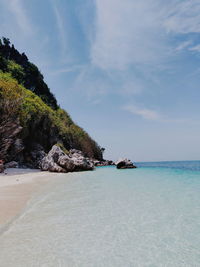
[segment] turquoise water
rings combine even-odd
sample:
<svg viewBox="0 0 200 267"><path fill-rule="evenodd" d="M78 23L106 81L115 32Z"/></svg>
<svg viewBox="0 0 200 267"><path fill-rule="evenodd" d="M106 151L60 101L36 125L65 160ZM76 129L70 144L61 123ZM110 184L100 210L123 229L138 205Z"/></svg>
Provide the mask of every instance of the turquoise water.
<svg viewBox="0 0 200 267"><path fill-rule="evenodd" d="M200 162L190 163L185 162L181 167L174 163L163 166L150 166L150 164L140 164L140 169L118 170L113 167L98 168L95 172L75 173L68 175L64 174L57 177L56 181L48 185L43 193L39 194L33 199L24 212L0 237L0 267L18 266L23 267L36 266L51 267L64 266L96 267L104 266L108 267L145 266L153 267L158 266L200 266L200 172L198 168Z"/></svg>

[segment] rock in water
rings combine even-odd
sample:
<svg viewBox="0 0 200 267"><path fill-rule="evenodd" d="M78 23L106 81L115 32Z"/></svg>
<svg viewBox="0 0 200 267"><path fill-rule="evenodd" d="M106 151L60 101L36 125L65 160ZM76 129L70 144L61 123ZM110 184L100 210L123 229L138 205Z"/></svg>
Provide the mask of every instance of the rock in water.
<svg viewBox="0 0 200 267"><path fill-rule="evenodd" d="M50 151L49 151L48 155L44 157L41 161L40 165L42 170L46 171L57 172L68 172L79 171L92 170L94 169L94 165L92 161L84 157L82 152L77 150L70 150L69 154L67 155L65 154L61 148L55 145L54 145Z"/></svg>
<svg viewBox="0 0 200 267"><path fill-rule="evenodd" d="M117 168L117 169L121 169L134 168L138 168L130 161L132 160L126 159L121 159L119 160L115 163L115 164Z"/></svg>

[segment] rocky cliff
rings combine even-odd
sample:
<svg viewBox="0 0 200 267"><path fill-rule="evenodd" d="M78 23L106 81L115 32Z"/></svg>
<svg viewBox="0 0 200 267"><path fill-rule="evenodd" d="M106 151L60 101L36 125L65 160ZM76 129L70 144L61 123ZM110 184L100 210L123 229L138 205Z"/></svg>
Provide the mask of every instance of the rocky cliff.
<svg viewBox="0 0 200 267"><path fill-rule="evenodd" d="M21 166L38 167L38 163L45 154L49 152L53 145L57 144L62 150L67 152L71 149L76 149L82 151L83 156L99 160L103 159L102 153L103 149L81 128L75 124L67 112L59 107L55 98L44 80L43 76L35 65L29 61L27 57L24 53L20 54L10 42L9 39L3 38L0 42L0 132L0 160L6 162L13 161L17 161Z"/></svg>

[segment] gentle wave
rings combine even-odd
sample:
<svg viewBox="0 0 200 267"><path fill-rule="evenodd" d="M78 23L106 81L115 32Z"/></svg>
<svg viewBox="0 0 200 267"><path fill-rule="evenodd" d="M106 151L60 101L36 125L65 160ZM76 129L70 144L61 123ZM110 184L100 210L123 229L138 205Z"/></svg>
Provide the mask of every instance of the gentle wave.
<svg viewBox="0 0 200 267"><path fill-rule="evenodd" d="M196 161L198 160L194 161L173 161L149 162L138 162L136 165L139 167L144 167L161 168L167 168L178 169L194 171L200 171L200 161Z"/></svg>

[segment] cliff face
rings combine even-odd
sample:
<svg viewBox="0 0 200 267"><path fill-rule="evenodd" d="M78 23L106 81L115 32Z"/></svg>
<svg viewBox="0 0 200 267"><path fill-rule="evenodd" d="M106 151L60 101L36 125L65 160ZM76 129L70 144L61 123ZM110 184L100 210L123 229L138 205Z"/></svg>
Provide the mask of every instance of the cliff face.
<svg viewBox="0 0 200 267"><path fill-rule="evenodd" d="M102 149L98 145L84 130L74 123L67 112L59 107L55 98L44 81L42 75L34 64L30 63L27 57L24 53L20 54L10 43L8 39L4 38L0 42L0 132L0 160L8 161L15 160L22 164L37 167L37 161L44 153L49 151L54 144L57 144L65 150L69 150L73 148L80 150L87 156L95 159L102 160Z"/></svg>

